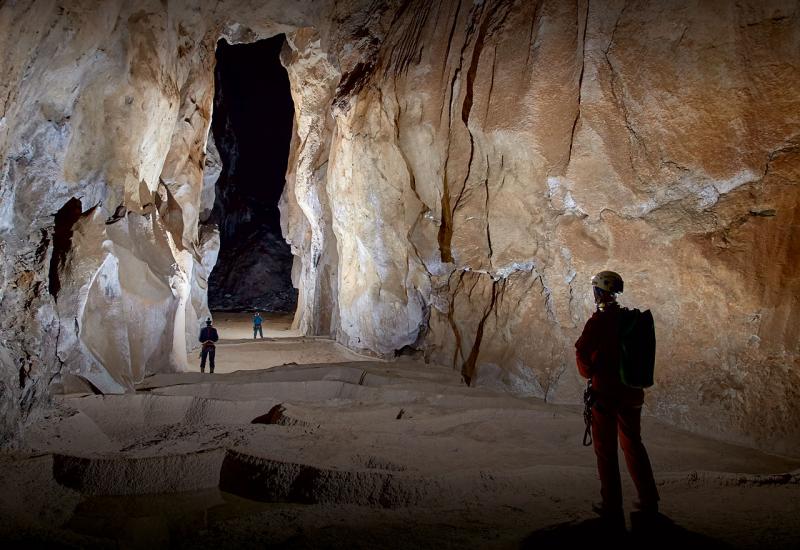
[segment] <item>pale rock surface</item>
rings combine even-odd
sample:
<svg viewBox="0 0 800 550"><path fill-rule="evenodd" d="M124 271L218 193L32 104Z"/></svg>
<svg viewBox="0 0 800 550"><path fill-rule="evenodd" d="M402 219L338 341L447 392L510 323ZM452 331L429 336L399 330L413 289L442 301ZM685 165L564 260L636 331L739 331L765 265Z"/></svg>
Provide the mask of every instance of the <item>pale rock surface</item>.
<svg viewBox="0 0 800 550"><path fill-rule="evenodd" d="M49 396L61 373L82 376L104 392L128 391L147 373L186 370L186 354L205 309L203 286L218 249L213 235L197 229L204 208L203 171L213 91L214 46L218 38L245 43L286 32L284 55L295 103L295 134L281 207L283 232L295 255L293 280L300 297L294 325L304 334L331 334L349 347L387 356L410 345L461 373L469 384L500 385L520 394L558 402L578 402L582 383L574 372L572 345L591 311L590 275L604 268L617 269L627 281L623 304L654 310L659 344L656 380L646 412L687 429L782 453L800 454L800 276L796 233L800 171L800 15L796 2L780 0L733 2L522 1L296 2L230 0L219 3L88 3L6 2L0 9L0 284L3 435L6 442ZM52 218L73 197L81 203L65 211L63 228ZM57 298L48 292L52 272L61 285Z"/></svg>
<svg viewBox="0 0 800 550"><path fill-rule="evenodd" d="M206 144L206 154L204 162L201 197L200 202L200 213L198 219L201 224L207 221L213 208L215 200L215 190L216 184L223 170L223 165L220 156L212 135L209 131Z"/></svg>
<svg viewBox="0 0 800 550"><path fill-rule="evenodd" d="M792 228L796 218L800 123L797 94L800 72L792 61L800 52L796 3L723 4L591 2L489 3L413 4L386 38L372 80L352 101L336 132L330 182L349 194L330 192L342 226L394 227L377 235L360 230L350 241L337 235L347 289L338 293L345 342L384 352L374 341L397 347L415 342L422 310L427 313L423 342L428 357L460 369L469 383L504 384L521 393L559 402L577 402L582 384L575 374L572 345L591 311L590 275L607 267L621 272L627 281L623 304L654 310L659 340L657 380L647 410L680 426L792 454L800 446L798 394L797 249Z"/></svg>
<svg viewBox="0 0 800 550"><path fill-rule="evenodd" d="M212 223L207 223L214 205L216 183L222 171L222 163L213 138L209 132L207 139L198 220L198 236L194 245L191 291L191 305L193 309L192 322L187 323L186 328L187 347L194 347L196 327L195 319L199 317L200 323L212 315L208 307L208 295L209 277L217 261L220 245L220 237L218 227Z"/></svg>

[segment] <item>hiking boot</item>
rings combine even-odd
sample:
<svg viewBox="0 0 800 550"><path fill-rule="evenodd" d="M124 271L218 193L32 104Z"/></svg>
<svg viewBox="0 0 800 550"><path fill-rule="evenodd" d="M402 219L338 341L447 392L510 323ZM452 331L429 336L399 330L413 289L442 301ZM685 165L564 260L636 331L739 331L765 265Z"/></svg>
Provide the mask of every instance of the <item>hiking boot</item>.
<svg viewBox="0 0 800 550"><path fill-rule="evenodd" d="M647 503L643 503L639 501L635 501L633 504L634 509L643 515L657 515L659 510L658 506L658 502Z"/></svg>
<svg viewBox="0 0 800 550"><path fill-rule="evenodd" d="M601 502L592 503L592 509L606 524L610 528L615 531L626 531L625 516L622 507L610 507Z"/></svg>
<svg viewBox="0 0 800 550"><path fill-rule="evenodd" d="M603 502L593 502L592 505L592 511L601 516L602 517L618 515L623 513L623 509L621 506L617 507L611 507L607 505Z"/></svg>
<svg viewBox="0 0 800 550"><path fill-rule="evenodd" d="M631 533L635 536L640 537L651 538L653 534L661 532L669 532L672 524L671 520L657 512L651 512L633 511L630 515L630 519Z"/></svg>

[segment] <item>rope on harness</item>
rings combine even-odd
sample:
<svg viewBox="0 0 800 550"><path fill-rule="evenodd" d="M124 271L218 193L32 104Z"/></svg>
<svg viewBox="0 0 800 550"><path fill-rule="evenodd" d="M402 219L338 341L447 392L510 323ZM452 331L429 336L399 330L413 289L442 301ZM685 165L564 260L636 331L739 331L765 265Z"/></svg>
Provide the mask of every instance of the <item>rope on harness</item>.
<svg viewBox="0 0 800 550"><path fill-rule="evenodd" d="M584 393L584 412L583 414L585 426L585 430L583 438L583 446L592 446L592 440L591 428L592 424L592 409L595 400L592 391L592 384L591 379L587 382L587 387Z"/></svg>

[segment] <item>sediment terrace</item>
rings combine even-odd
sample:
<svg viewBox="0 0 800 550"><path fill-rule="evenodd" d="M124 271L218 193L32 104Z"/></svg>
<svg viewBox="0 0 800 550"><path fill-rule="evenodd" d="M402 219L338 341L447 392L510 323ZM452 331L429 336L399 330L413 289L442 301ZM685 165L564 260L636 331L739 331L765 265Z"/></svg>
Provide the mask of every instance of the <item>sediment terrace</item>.
<svg viewBox="0 0 800 550"><path fill-rule="evenodd" d="M152 542L154 522L162 542L165 528L170 544L212 542L236 533L288 544L300 532L302 545L328 540L316 530L335 525L353 535L373 524L374 544L452 545L513 547L538 528L591 519L589 505L598 491L592 450L581 447L582 422L580 409L463 385L458 372L411 359L353 361L332 341L317 339L304 348L295 337L254 342L230 341L219 346L219 364L232 363L257 349L265 364L294 348L323 350L321 357L340 361L259 368L219 374L160 374L146 378L135 393L124 395L67 394L56 399L55 407L28 432L25 451L3 457L4 529L13 534L23 524L44 541L76 540L100 544ZM800 459L779 457L698 437L646 418L644 432L662 494L664 513L686 529L739 544L760 544L768 531L778 547L799 541L800 531L793 520L800 511ZM169 512L127 516L125 511L151 501ZM419 540L391 534L413 525L419 526ZM186 534L186 514L200 514L200 525ZM287 525L275 526L275 513L291 515ZM452 537L448 525L456 525L463 535ZM631 502L634 491L626 479L626 498ZM108 530L110 524L128 527Z"/></svg>

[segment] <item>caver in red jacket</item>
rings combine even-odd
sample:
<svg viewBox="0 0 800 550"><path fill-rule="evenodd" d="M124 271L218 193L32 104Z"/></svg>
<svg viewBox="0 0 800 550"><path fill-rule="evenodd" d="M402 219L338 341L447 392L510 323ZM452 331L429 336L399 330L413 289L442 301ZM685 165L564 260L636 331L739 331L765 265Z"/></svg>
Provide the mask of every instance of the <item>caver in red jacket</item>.
<svg viewBox="0 0 800 550"><path fill-rule="evenodd" d="M641 439L640 428L641 409L644 398L643 390L626 386L621 382L618 368L620 348L619 327L621 308L615 303L606 304L603 311L597 310L587 322L581 336L575 344L578 369L581 375L592 380L592 389L595 399L592 415L592 434L601 486L604 511L612 514L622 510L622 497L617 448L617 433L619 438L629 472L636 486L639 497L640 507L643 511L656 511L659 498L648 455Z"/></svg>

